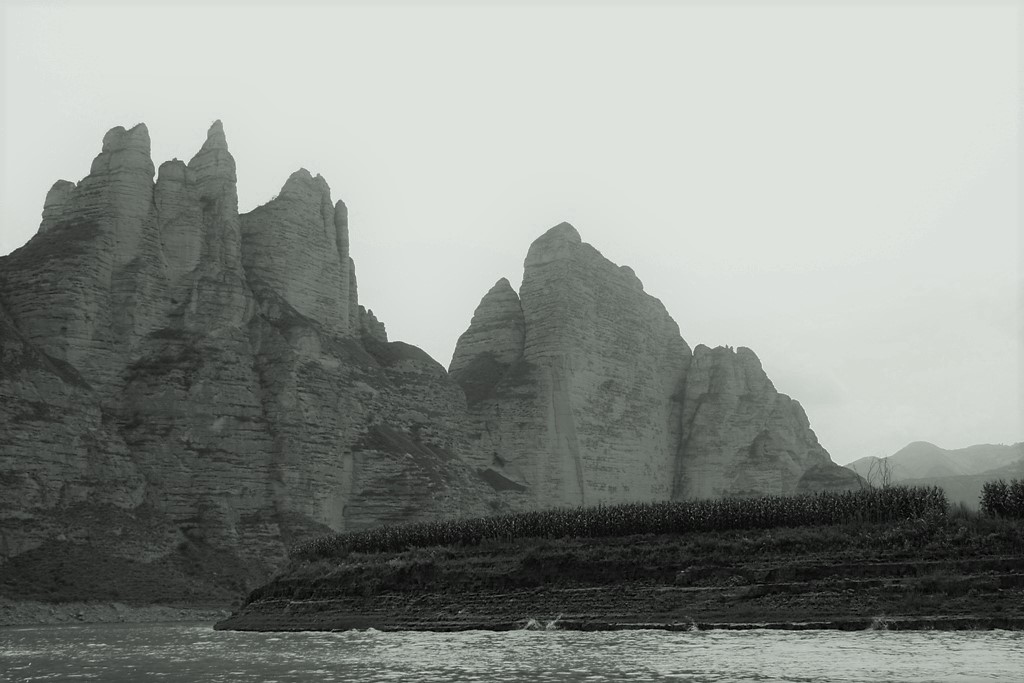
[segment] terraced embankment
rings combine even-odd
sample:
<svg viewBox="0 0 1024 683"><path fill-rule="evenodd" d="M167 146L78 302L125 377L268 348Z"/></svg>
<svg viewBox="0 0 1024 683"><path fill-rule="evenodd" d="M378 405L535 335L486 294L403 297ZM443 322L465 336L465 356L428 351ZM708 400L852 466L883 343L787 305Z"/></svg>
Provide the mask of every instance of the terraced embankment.
<svg viewBox="0 0 1024 683"><path fill-rule="evenodd" d="M564 629L696 628L1024 628L1024 524L1003 520L941 518L886 525L854 525L594 539L522 540L469 547L439 547L390 553L350 554L344 558L295 564L289 571L251 594L242 609L216 626L224 630L328 630L372 627L381 630L501 630L552 625Z"/></svg>

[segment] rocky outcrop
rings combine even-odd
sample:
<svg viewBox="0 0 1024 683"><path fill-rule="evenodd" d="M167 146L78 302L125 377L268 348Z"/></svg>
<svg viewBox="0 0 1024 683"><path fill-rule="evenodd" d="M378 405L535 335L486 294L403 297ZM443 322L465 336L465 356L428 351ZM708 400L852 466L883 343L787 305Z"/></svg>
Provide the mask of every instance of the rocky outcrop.
<svg viewBox="0 0 1024 683"><path fill-rule="evenodd" d="M460 339L452 362L452 374L467 392L476 426L475 442L470 455L477 468L521 491L528 491L534 505L567 505L630 500L666 499L671 495L673 463L678 439L678 403L672 398L679 392L691 354L676 325L659 301L646 293L632 270L614 265L582 240L573 226L563 223L549 230L529 248L519 297L500 281L483 300L468 331Z"/></svg>
<svg viewBox="0 0 1024 683"><path fill-rule="evenodd" d="M712 349L700 344L694 351L693 361L689 369L682 398L682 426L676 471L675 496L681 498L707 498L729 496L779 495L833 488L851 488L858 486L858 479L834 464L818 441L800 404L789 397L776 391L753 351L743 347L734 350L724 347Z"/></svg>
<svg viewBox="0 0 1024 683"><path fill-rule="evenodd" d="M305 169L300 169L291 175L276 198L242 217L244 254L244 264L251 278L259 280L275 291L300 314L317 321L332 333L344 335L352 332L349 289L350 284L347 210L343 203L332 204L330 190L325 180L319 174L315 178Z"/></svg>
<svg viewBox="0 0 1024 683"><path fill-rule="evenodd" d="M519 297L507 279L502 278L486 294L477 308L467 331L459 338L449 369L451 375L465 390L469 404L474 405L488 396L498 381L514 363L522 359L525 346L525 321Z"/></svg>
<svg viewBox="0 0 1024 683"><path fill-rule="evenodd" d="M39 227L39 232L46 232L54 226L61 215L65 210L67 203L75 188L75 184L65 180L58 180L51 188L45 199L42 215L42 220Z"/></svg>
<svg viewBox="0 0 1024 683"><path fill-rule="evenodd" d="M159 298L165 283L156 271L159 243L153 195L153 164L150 158L150 137L144 124L129 129L115 127L104 136L102 150L92 163L90 174L74 187L59 182L49 194L50 203L36 237L5 261L0 278L6 309L25 338L51 357L70 363L88 377L90 384L103 393L110 392L132 346L157 325L157 311L149 304Z"/></svg>
<svg viewBox="0 0 1024 683"><path fill-rule="evenodd" d="M525 322L519 297L506 278L501 278L487 293L475 311L468 330L459 338L449 370L455 379L463 374L473 361L486 355L496 363L507 366L519 359L523 355L525 340Z"/></svg>
<svg viewBox="0 0 1024 683"><path fill-rule="evenodd" d="M213 123L200 150L189 162L165 161L155 181L146 126L110 130L88 176L77 184L58 182L48 195L39 232L26 246L0 261L0 570L37 571L50 557L75 555L70 546L88 541L93 553L149 561L177 556L198 542L238 559L257 581L284 560L287 545L312 534L443 515L482 514L494 505L494 490L456 456L467 442L464 394L439 365L413 346L388 342L383 324L358 304L344 203L332 203L327 182L302 170L290 176L278 198L242 217L238 214L235 165L220 121ZM4 565L3 559L16 556L34 560Z"/></svg>
<svg viewBox="0 0 1024 683"><path fill-rule="evenodd" d="M751 350L698 347L693 355L661 303L646 293L632 269L615 265L582 240L574 227L564 223L549 230L529 248L520 296L502 279L482 299L469 328L459 340L449 371L464 389L476 425L474 443L467 457L485 478L537 506L786 493L858 486L859 480L834 464L817 440L799 403L776 391Z"/></svg>
<svg viewBox="0 0 1024 683"><path fill-rule="evenodd" d="M18 585L59 557L85 558L110 583L104 562L132 563L132 572L160 571L170 586L189 585L193 574L215 582L228 575L258 582L285 560L287 546L312 535L389 523L530 507L792 491L847 485L816 440L799 405L774 391L752 353L699 348L695 357L661 302L646 293L635 273L606 259L565 222L549 230L530 246L519 293L503 278L486 294L457 346L449 372L416 347L389 340L384 324L359 302L346 205L332 199L326 180L301 168L287 179L278 197L246 214L239 215L235 163L218 120L191 161L163 162L155 179L146 126L110 130L88 176L76 184L60 180L48 193L39 230L27 245L0 260L0 587ZM207 587L204 596L236 590L232 582Z"/></svg>

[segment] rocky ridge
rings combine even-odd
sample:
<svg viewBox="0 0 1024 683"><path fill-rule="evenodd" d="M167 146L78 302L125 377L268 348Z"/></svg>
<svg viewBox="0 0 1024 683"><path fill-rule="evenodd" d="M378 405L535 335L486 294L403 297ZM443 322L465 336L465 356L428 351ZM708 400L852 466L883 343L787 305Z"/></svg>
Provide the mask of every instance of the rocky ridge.
<svg viewBox="0 0 1024 683"><path fill-rule="evenodd" d="M62 545L87 543L101 556L145 563L166 560L193 544L222 548L252 568L255 582L283 562L287 545L309 535L391 521L487 512L492 490L453 455L463 437L458 422L466 400L439 365L413 346L388 341L382 323L358 304L343 203L332 203L326 181L301 169L290 177L276 199L246 215L238 214L235 168L220 121L214 122L200 151L189 162L167 161L154 182L148 132L144 125L110 130L88 176L76 185L60 180L48 195L39 232L27 245L0 260L0 551L5 560L47 547L50 554L69 553ZM296 267L316 256L314 267Z"/></svg>
<svg viewBox="0 0 1024 683"><path fill-rule="evenodd" d="M235 163L219 120L191 161L167 160L155 173L146 126L110 130L88 176L76 184L59 180L46 196L39 231L25 246L0 260L0 586L24 585L4 575L17 565L23 573L86 544L85 562L175 563L204 581L218 581L210 549L234 557L248 584L263 579L283 563L288 545L311 535L395 522L522 508L718 495L748 495L857 485L858 477L832 464L796 402L776 392L751 351L689 347L660 301L646 293L635 273L604 258L569 224L556 225L530 246L519 293L503 278L483 298L447 370L413 345L389 341L384 325L359 302L346 205L333 199L326 180L301 168L289 177L276 198L246 214L238 214Z"/></svg>
<svg viewBox="0 0 1024 683"><path fill-rule="evenodd" d="M582 239L572 226L563 222L533 243L527 255L519 297L503 278L485 295L455 350L449 373L465 389L474 426L474 445L468 457L485 478L510 490L529 493L530 505L577 505L628 501L792 493L858 486L858 479L831 462L798 402L776 391L752 350L698 347L692 352L660 301L646 293L632 269L615 265Z"/></svg>

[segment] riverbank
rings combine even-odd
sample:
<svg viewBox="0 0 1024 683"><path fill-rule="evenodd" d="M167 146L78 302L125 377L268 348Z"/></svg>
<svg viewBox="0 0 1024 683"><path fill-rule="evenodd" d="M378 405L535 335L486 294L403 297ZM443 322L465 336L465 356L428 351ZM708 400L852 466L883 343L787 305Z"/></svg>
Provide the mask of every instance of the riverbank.
<svg viewBox="0 0 1024 683"><path fill-rule="evenodd" d="M59 624L201 622L212 623L222 620L231 614L230 610L222 606L197 607L193 606L141 605L129 605L122 603L73 602L55 603L0 598L0 626L53 625Z"/></svg>
<svg viewBox="0 0 1024 683"><path fill-rule="evenodd" d="M375 553L350 553L344 557L296 562L284 574L252 593L239 611L218 624L216 628L246 630L322 630L353 629L453 631L475 629L555 628L589 630L656 628L679 630L690 628L1024 628L1024 525L1006 520L954 516L881 524L861 524L601 538L531 539Z"/></svg>

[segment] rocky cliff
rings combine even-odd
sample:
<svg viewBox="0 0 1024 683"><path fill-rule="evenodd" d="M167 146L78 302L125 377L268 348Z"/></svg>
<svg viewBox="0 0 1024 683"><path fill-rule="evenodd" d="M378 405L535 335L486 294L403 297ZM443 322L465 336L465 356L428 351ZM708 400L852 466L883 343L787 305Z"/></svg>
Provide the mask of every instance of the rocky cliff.
<svg viewBox="0 0 1024 683"><path fill-rule="evenodd" d="M682 393L681 431L675 475L675 495L682 498L707 498L723 496L781 495L855 486L857 481L833 463L811 429L806 414L798 402L776 391L752 350L742 347L735 350L723 347L712 349L700 344L695 351Z"/></svg>
<svg viewBox="0 0 1024 683"><path fill-rule="evenodd" d="M0 590L25 589L17 577L94 569L116 593L109 563L165 578L167 585L217 584L215 577L231 572L257 582L282 563L288 544L314 534L408 520L484 513L496 509L802 490L857 484L856 476L831 464L797 403L775 391L751 352L688 347L671 317L631 270L607 260L566 223L552 228L530 247L519 293L503 278L484 297L446 370L415 346L389 341L383 324L359 302L345 203L333 200L327 181L300 168L287 179L276 198L246 214L238 213L235 164L219 121L191 161L165 161L155 173L146 126L110 130L88 176L78 183L58 181L45 198L39 231L25 246L0 260ZM74 569L53 569L57 557L78 557Z"/></svg>
<svg viewBox="0 0 1024 683"><path fill-rule="evenodd" d="M388 342L382 323L358 304L344 204L332 202L326 181L301 169L289 177L277 198L245 215L238 214L235 168L220 121L215 123L201 149L187 164L176 159L162 164L155 180L148 133L144 125L110 130L88 176L76 185L60 180L46 198L40 231L28 244L0 261L0 552L4 558L74 556L73 546L88 543L99 563L112 557L138 562L164 562L197 545L237 556L258 581L283 560L287 544L311 534L394 521L490 511L494 491L455 455L464 445L465 396L441 366L413 346Z"/></svg>
<svg viewBox="0 0 1024 683"><path fill-rule="evenodd" d="M798 403L775 390L752 350L698 347L693 353L659 300L649 295L631 268L617 266L584 241L573 227L564 223L546 232L529 248L519 297L504 278L485 295L458 344L450 367L451 376L465 389L474 426L474 444L467 457L486 479L527 495L532 505L572 505L639 500L778 494L858 486L858 479L831 462Z"/></svg>
<svg viewBox="0 0 1024 683"><path fill-rule="evenodd" d="M492 478L529 493L534 505L558 505L670 498L679 424L679 402L674 398L680 389L692 354L660 302L643 291L643 286L630 269L618 267L581 239L574 227L563 223L544 234L529 248L519 297L501 280L482 301L468 330L459 340L451 366L452 377L466 389L475 426L475 443L469 457Z"/></svg>

